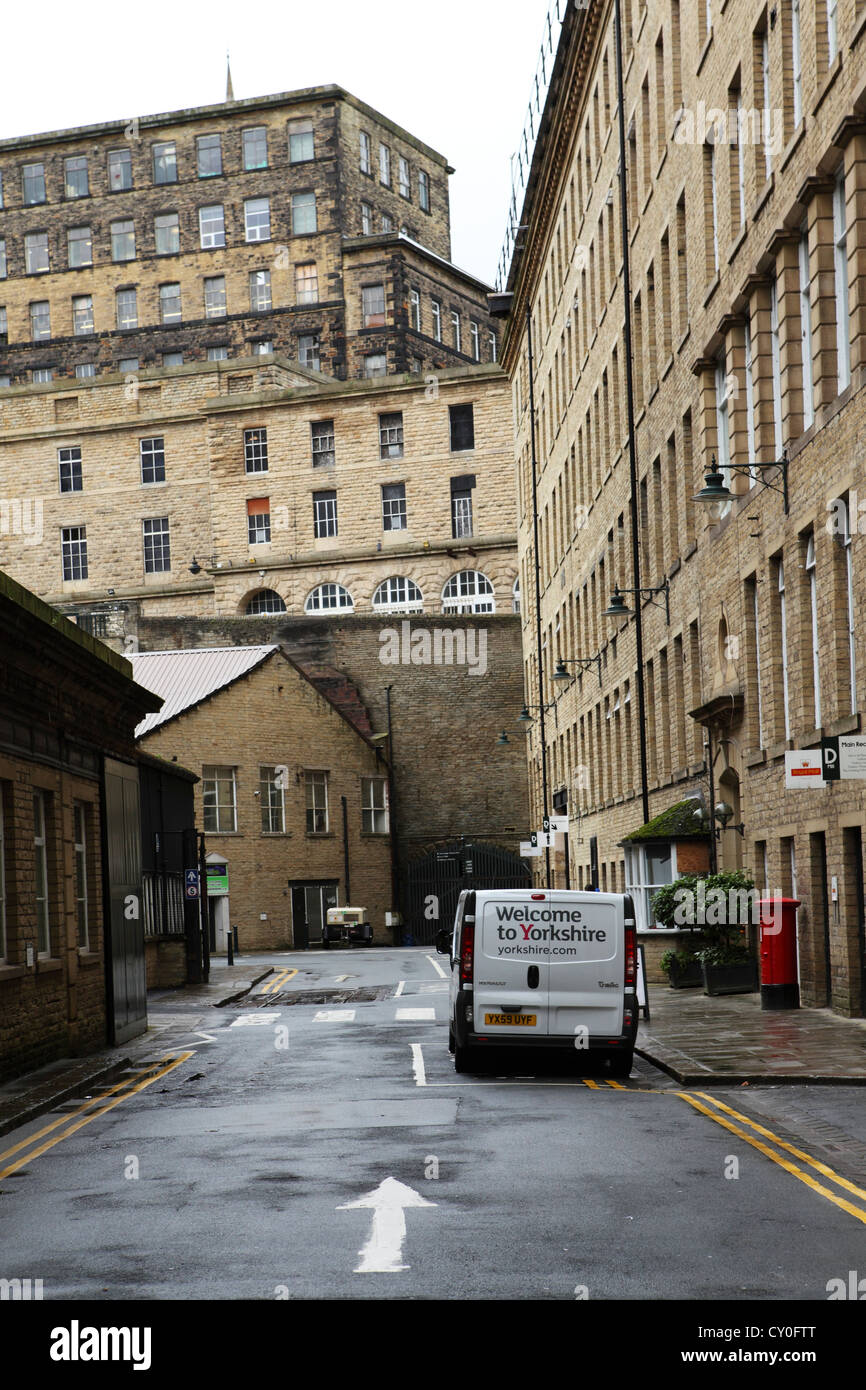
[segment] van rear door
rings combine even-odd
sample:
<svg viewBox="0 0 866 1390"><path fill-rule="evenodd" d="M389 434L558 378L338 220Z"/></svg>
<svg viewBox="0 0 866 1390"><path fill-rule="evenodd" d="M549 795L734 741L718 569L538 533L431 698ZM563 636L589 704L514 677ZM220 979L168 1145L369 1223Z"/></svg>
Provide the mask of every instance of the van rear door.
<svg viewBox="0 0 866 1390"><path fill-rule="evenodd" d="M473 1028L476 1033L492 1036L530 1037L549 1033L548 1003L550 962L539 933L533 928L532 909L542 906L529 899L477 893Z"/></svg>
<svg viewBox="0 0 866 1390"><path fill-rule="evenodd" d="M550 892L547 896L551 912L551 929L549 979L549 1032L555 1036L576 1035L585 1028L587 1036L612 1038L621 1034L623 1025L624 953L623 899L620 895L593 893Z"/></svg>

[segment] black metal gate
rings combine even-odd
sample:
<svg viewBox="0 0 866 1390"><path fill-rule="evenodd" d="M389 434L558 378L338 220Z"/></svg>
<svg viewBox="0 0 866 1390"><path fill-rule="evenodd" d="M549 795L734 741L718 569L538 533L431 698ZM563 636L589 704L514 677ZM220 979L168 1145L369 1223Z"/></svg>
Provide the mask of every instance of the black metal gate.
<svg viewBox="0 0 866 1390"><path fill-rule="evenodd" d="M460 892L466 889L523 888L531 885L531 875L528 865L516 855L496 845L466 841L463 837L433 850L407 865L406 917L403 932L404 944L431 945L439 928L452 926Z"/></svg>

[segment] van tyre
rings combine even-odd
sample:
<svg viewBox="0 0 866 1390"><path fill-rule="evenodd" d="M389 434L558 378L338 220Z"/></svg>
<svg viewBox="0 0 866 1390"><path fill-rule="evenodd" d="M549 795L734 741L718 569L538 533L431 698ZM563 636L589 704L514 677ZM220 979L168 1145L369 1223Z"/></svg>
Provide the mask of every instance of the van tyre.
<svg viewBox="0 0 866 1390"><path fill-rule="evenodd" d="M610 1067L611 1075L617 1078L629 1078L633 1064L633 1050L630 1049L622 1052L612 1052L610 1055Z"/></svg>
<svg viewBox="0 0 866 1390"><path fill-rule="evenodd" d="M456 1045L453 1028L449 1026L448 1047L450 1053L454 1054Z"/></svg>
<svg viewBox="0 0 866 1390"><path fill-rule="evenodd" d="M455 1044L454 1053L454 1059L455 1071L458 1073L465 1073L477 1070L477 1050Z"/></svg>

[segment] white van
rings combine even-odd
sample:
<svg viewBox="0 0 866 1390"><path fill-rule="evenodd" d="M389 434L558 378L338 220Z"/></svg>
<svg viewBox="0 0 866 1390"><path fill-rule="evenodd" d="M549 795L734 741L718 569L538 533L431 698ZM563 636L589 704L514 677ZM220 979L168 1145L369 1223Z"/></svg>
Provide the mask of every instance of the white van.
<svg viewBox="0 0 866 1390"><path fill-rule="evenodd" d="M633 902L627 895L559 890L467 890L460 894L452 936L443 930L437 939L437 949L451 958L449 1043L458 1073L472 1070L484 1050L506 1047L568 1048L608 1056L614 1076L630 1075L638 1018L636 990L637 946Z"/></svg>

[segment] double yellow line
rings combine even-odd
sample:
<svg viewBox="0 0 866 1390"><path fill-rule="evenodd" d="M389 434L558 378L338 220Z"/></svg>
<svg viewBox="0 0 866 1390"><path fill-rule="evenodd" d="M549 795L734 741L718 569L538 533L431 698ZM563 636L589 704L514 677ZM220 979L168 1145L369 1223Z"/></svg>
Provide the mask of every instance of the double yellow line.
<svg viewBox="0 0 866 1390"><path fill-rule="evenodd" d="M85 1102L75 1111L52 1122L0 1154L0 1178L0 1182L92 1121L107 1113L127 1098L141 1091L176 1068L195 1054L195 1049L174 1056L170 1054L161 1060L142 1069L139 1080L132 1084L129 1077ZM39 1140L50 1133L54 1136L39 1145ZM4 1165L4 1160L11 1159L17 1154L21 1156Z"/></svg>
<svg viewBox="0 0 866 1390"><path fill-rule="evenodd" d="M279 971L271 978L264 983L259 991L260 994L278 994L286 983L298 973L298 968L291 969L285 968Z"/></svg>
<svg viewBox="0 0 866 1390"><path fill-rule="evenodd" d="M741 1128L743 1124L786 1153L791 1155L840 1188L866 1203L866 1191L836 1173L827 1165L785 1141L771 1131L707 1093L681 1091L674 1094L751 1146L803 1183L862 1223L866 1225L866 1208L855 1205L819 1182L802 1168ZM731 1116L741 1124L736 1124L725 1116Z"/></svg>

